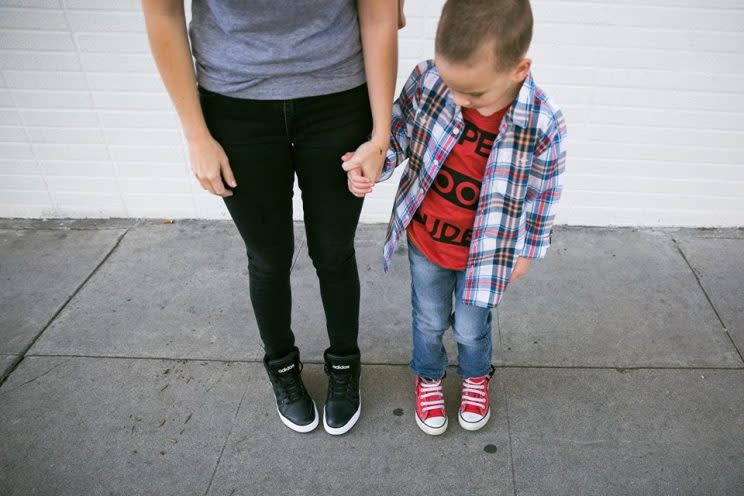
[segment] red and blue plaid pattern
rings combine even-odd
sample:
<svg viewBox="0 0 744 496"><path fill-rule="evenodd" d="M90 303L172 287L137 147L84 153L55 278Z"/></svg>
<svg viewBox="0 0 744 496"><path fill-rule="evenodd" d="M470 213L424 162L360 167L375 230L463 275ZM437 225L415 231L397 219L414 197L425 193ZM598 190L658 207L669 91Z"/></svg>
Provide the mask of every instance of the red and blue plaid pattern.
<svg viewBox="0 0 744 496"><path fill-rule="evenodd" d="M525 80L515 101L506 113L486 166L473 231L466 271L466 285L463 297L463 303L486 307L496 307L507 286L516 257L543 258L549 246L556 208L561 195L565 158L566 125L562 113L534 82L530 73ZM461 108L455 104L448 89L439 76L431 60L418 65L411 74L393 108L392 137L380 181L389 178L396 166L408 159L408 165L402 176L397 193L384 247L384 265L387 272L397 243L426 195L442 164L456 143L464 127Z"/></svg>

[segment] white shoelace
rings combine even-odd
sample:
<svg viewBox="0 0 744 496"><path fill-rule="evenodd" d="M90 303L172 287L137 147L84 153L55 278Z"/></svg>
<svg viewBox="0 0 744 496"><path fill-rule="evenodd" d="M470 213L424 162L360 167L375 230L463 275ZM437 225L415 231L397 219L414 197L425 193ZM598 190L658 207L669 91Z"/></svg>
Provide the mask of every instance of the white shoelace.
<svg viewBox="0 0 744 496"><path fill-rule="evenodd" d="M471 405L481 409L485 408L487 391L487 381L485 380L479 383L473 382L468 378L463 383L461 406Z"/></svg>
<svg viewBox="0 0 744 496"><path fill-rule="evenodd" d="M420 387L419 398L423 400L427 398L435 398L427 401L421 401L420 404L424 412L436 409L444 408L444 399L443 395L442 382L441 380L429 382L428 381L420 380Z"/></svg>

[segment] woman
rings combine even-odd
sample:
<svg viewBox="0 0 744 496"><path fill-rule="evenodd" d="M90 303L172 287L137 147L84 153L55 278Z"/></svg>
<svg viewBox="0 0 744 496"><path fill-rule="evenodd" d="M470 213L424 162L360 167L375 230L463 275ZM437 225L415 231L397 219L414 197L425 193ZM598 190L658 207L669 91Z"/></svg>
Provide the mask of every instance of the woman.
<svg viewBox="0 0 744 496"><path fill-rule="evenodd" d="M353 241L363 200L349 193L340 157L348 149L356 149L363 176L377 178L388 141L397 59L398 6L396 0L192 0L192 20L187 36L183 0L142 0L152 50L162 78L179 115L188 144L191 166L203 188L222 197L246 245L249 264L250 296L265 351L264 364L273 387L281 422L297 432L311 432L319 423L318 411L301 381L301 363L291 327L291 298L289 277L294 248L292 214L293 179L296 173L302 194L308 249L319 280L329 340L324 356L329 383L323 418L325 430L334 435L346 433L358 420L361 409L359 394L360 354L357 342L360 290ZM197 65L194 73L188 39Z"/></svg>

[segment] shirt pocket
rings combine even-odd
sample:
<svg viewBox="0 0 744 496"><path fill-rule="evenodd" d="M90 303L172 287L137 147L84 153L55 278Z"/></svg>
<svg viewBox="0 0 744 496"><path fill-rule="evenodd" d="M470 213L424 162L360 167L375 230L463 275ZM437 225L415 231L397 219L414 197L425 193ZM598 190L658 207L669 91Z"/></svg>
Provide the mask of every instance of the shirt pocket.
<svg viewBox="0 0 744 496"><path fill-rule="evenodd" d="M525 188L526 189L525 198L525 203L534 203L538 195L538 190L528 184Z"/></svg>

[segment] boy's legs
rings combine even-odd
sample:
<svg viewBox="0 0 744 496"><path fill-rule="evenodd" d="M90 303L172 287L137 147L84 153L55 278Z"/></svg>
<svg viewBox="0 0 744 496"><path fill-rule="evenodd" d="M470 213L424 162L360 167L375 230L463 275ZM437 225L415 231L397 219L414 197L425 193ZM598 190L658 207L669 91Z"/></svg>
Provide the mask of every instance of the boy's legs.
<svg viewBox="0 0 744 496"><path fill-rule="evenodd" d="M458 346L458 374L463 378L482 377L491 373L492 347L492 312L490 308L485 308L472 305L466 305L461 302L465 284L465 271L458 271L457 276L455 294L455 309L453 321L454 337Z"/></svg>
<svg viewBox="0 0 744 496"><path fill-rule="evenodd" d="M490 417L490 409L488 387L492 371L491 359L492 353L491 324L492 313L490 308L484 308L476 306L463 304L461 300L465 284L465 271L457 273L456 294L456 301L453 326L455 339L458 344L458 372L463 381L460 407L458 417L459 424L466 430L473 431L481 429L488 421Z"/></svg>
<svg viewBox="0 0 744 496"><path fill-rule="evenodd" d="M412 328L413 353L410 368L420 377L433 380L440 379L444 376L447 365L447 356L442 340L442 336L452 323L452 295L455 288L455 272L442 268L428 260L409 240L408 245L408 252L411 274Z"/></svg>

